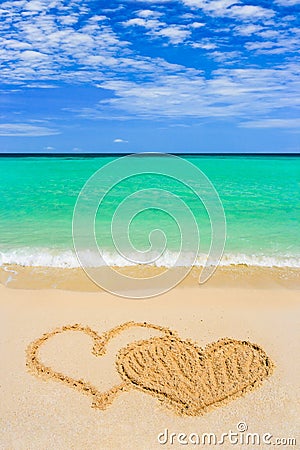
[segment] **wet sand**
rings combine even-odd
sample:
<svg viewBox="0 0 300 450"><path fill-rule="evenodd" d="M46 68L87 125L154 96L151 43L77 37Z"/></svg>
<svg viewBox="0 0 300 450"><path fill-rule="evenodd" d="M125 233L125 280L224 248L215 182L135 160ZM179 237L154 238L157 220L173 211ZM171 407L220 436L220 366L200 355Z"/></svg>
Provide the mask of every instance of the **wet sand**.
<svg viewBox="0 0 300 450"><path fill-rule="evenodd" d="M16 289L58 289L88 292L101 292L102 290L92 281L89 278L81 268L68 269L43 267L35 267L13 266L6 265L0 268L0 283L8 287ZM202 286L202 289L214 287L223 288L223 287L258 288L300 289L300 270L296 268L288 268L248 266L242 265L218 267L210 281ZM167 269L164 268L143 265L131 267L114 267L114 270L130 277L140 278L157 276ZM199 287L198 282L202 267L194 267L185 279L180 283L179 287ZM173 277L176 278L176 269L168 269L175 272Z"/></svg>

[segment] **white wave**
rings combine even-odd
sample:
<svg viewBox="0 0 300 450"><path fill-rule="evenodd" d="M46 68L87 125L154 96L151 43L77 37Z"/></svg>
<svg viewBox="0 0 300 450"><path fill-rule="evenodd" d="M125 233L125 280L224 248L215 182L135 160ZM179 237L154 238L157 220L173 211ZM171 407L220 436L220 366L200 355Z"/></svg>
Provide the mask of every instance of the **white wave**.
<svg viewBox="0 0 300 450"><path fill-rule="evenodd" d="M71 268L80 267L75 253L70 250L64 251L58 252L60 251L54 252L49 249L35 248L23 248L21 249L16 249L5 251L0 251L0 266L7 265L15 265L37 267Z"/></svg>
<svg viewBox="0 0 300 450"><path fill-rule="evenodd" d="M24 248L20 249L16 249L0 251L0 266L11 265L38 267L69 268L76 268L80 267L77 257L74 251L68 250L61 251L42 248ZM266 267L281 267L300 268L300 255L278 255L274 256L258 255L248 255L244 253L225 253L219 265L222 266L232 266L240 265ZM150 265L158 267L166 267L166 268L183 266L187 267L192 266L204 266L207 255L199 255L195 263L191 254L187 253L179 255L177 252L165 251L163 255L157 258L157 255L153 254L152 257L153 262ZM130 259L129 261L117 253L107 251L103 251L102 254L107 265L119 267L130 266L134 266L138 263L134 262L135 255L129 255ZM96 267L99 256L86 249L86 255L90 267Z"/></svg>

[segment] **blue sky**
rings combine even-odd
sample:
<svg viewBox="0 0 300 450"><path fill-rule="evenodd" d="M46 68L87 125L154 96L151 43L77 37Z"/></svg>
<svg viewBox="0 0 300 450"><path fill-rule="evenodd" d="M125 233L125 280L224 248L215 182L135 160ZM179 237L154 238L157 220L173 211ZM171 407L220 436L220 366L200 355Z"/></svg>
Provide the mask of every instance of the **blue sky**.
<svg viewBox="0 0 300 450"><path fill-rule="evenodd" d="M152 151L181 152L300 152L300 45L300 0L160 0L87 1L83 0L13 0L0 3L1 45L0 91L1 95L0 128L0 152L127 152Z"/></svg>

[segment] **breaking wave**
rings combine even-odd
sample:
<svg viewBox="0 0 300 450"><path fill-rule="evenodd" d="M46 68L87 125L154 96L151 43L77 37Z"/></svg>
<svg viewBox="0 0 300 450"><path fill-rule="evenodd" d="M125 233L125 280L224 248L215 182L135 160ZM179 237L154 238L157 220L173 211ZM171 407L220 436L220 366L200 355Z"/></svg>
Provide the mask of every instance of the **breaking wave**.
<svg viewBox="0 0 300 450"><path fill-rule="evenodd" d="M0 266L11 265L16 265L32 267L74 268L80 267L75 251L69 250L56 250L41 248L23 248L0 251ZM242 253L232 254L234 253L225 253L222 258L219 266L234 266L239 265L265 267L281 267L300 268L300 255L278 255L274 256L258 255L249 255ZM181 254L167 250L161 256L153 254L153 258L152 266L161 267L189 267L192 263L194 259L194 255L187 253ZM110 251L104 250L102 254L107 265L114 267L134 266L135 264L131 263L120 255ZM203 266L206 260L207 255L199 255L194 266ZM93 255L91 251L86 250L89 257L89 261L98 260L97 255Z"/></svg>

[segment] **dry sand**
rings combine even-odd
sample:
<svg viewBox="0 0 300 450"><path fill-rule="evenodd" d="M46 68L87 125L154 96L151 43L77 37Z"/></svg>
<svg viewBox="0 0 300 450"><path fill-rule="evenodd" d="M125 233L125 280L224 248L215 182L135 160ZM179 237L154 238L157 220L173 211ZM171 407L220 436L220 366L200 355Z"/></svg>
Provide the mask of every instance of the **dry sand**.
<svg viewBox="0 0 300 450"><path fill-rule="evenodd" d="M52 290L17 290L0 287L1 347L2 362L1 366L0 449L11 450L125 449L198 448L194 445L180 445L177 440L179 433L216 433L218 437L230 430L237 431L237 423L247 423L249 433L273 434L272 442L277 438L298 438L298 445L285 448L299 448L300 438L297 434L300 414L299 401L299 294L298 290L267 288L261 289L219 288L206 286L177 288L162 296L149 300L124 300L105 293ZM159 401L158 396L148 394L146 389L125 389L103 410L92 407L91 397L52 379L45 380L30 373L26 367L26 348L46 332L66 325L79 324L89 327L99 335L127 321L152 323L175 331L176 345L190 339L202 348L222 338L226 338L258 344L276 366L273 374L263 381L260 386L202 415L183 417ZM40 348L39 357L45 366L71 379L80 380L93 386L101 393L125 382L115 366L118 352L125 357L128 352L120 350L128 345L135 348L136 342L153 337L156 344L162 335L161 331L135 327L126 329L107 342L106 355L98 357L92 354L93 342L90 335L73 330L55 334ZM173 444L160 445L156 437L166 429L171 433L177 433ZM224 449L271 448L267 445L258 446L230 445L228 442L219 447ZM207 444L205 448L216 448Z"/></svg>

